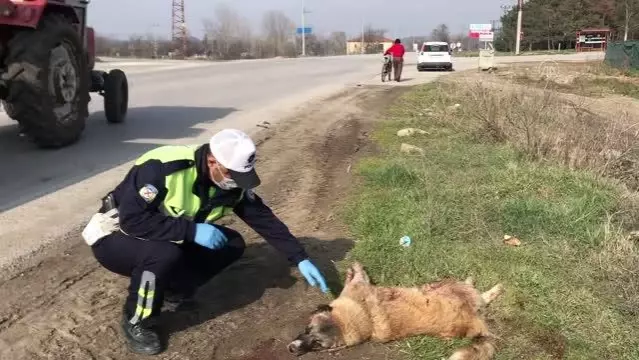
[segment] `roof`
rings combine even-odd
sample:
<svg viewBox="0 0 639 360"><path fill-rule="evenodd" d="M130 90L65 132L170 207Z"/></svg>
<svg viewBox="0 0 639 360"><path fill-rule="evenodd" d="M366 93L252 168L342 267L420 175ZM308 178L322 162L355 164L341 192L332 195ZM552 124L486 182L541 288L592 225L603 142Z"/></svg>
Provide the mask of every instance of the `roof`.
<svg viewBox="0 0 639 360"><path fill-rule="evenodd" d="M394 42L394 39L390 39L382 36L372 35L364 35L364 42L369 43L379 43ZM347 41L350 42L362 42L362 36L358 36Z"/></svg>
<svg viewBox="0 0 639 360"><path fill-rule="evenodd" d="M605 28L585 28L578 31L582 32L609 32L612 30L609 28L603 27Z"/></svg>
<svg viewBox="0 0 639 360"><path fill-rule="evenodd" d="M448 45L448 43L447 42L437 41L426 41L422 44L425 45Z"/></svg>

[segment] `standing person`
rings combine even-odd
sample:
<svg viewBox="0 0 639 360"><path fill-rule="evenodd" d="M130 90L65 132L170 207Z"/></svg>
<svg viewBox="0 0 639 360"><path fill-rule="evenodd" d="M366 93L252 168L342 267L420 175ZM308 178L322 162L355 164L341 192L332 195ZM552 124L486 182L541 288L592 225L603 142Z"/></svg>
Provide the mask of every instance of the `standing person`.
<svg viewBox="0 0 639 360"><path fill-rule="evenodd" d="M393 45L383 54L386 55L391 54L392 56L393 71L395 76L395 81L399 82L401 78L401 74L403 69L403 64L404 60L403 57L405 53L405 47L401 43L401 39L396 39Z"/></svg>
<svg viewBox="0 0 639 360"><path fill-rule="evenodd" d="M149 326L149 319L156 318L164 302L177 306L190 300L197 289L243 255L245 243L241 235L232 229L213 223L231 212L236 214L269 243L284 254L295 264L311 286L319 286L324 293L328 290L323 276L310 260L300 243L253 190L261 182L255 170L256 147L248 135L238 130L226 129L214 135L208 144L197 146L162 146L142 155L117 187L104 198L102 208L94 215L82 234L98 262L108 270L131 278L121 324L130 351L152 355L162 352L158 333Z"/></svg>

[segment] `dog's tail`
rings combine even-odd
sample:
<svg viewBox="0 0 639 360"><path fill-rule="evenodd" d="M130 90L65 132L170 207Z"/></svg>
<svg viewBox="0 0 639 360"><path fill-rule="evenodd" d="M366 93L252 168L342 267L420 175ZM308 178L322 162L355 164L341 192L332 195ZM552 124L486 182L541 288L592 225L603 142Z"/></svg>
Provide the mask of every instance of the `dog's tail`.
<svg viewBox="0 0 639 360"><path fill-rule="evenodd" d="M486 334L475 338L471 344L463 348L456 351L448 360L488 360L492 359L496 351L495 340L496 340L494 336L490 334Z"/></svg>

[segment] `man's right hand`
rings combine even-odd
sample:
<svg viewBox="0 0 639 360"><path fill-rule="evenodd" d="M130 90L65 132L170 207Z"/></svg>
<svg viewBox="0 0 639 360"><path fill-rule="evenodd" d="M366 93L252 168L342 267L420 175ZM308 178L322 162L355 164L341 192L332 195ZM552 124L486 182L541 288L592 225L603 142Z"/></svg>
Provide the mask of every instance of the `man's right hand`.
<svg viewBox="0 0 639 360"><path fill-rule="evenodd" d="M225 246L225 245L228 240L225 235L221 230L214 226L209 224L200 223L196 225L195 242L200 245L208 248L214 250L220 249Z"/></svg>

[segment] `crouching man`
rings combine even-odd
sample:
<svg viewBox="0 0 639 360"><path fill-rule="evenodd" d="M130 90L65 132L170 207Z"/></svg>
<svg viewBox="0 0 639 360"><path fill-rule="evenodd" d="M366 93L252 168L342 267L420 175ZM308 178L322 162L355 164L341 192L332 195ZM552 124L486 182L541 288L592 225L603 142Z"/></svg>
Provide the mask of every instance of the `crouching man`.
<svg viewBox="0 0 639 360"><path fill-rule="evenodd" d="M323 276L310 260L300 243L253 190L261 182L255 170L256 147L250 137L238 130L226 129L214 135L208 144L193 147L185 146L163 146L143 154L118 186L103 199L103 207L93 217L83 232L84 239L91 247L96 260L109 271L131 278L121 324L130 350L136 353L154 355L162 351L159 335L149 325L149 320L156 318L165 302L175 306L190 300L198 288L242 256L246 244L239 232L214 224L217 220L233 212L298 267L310 285L319 287L324 293L328 290Z"/></svg>

